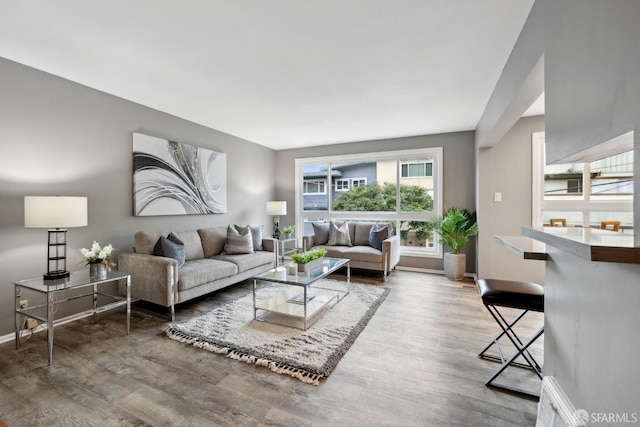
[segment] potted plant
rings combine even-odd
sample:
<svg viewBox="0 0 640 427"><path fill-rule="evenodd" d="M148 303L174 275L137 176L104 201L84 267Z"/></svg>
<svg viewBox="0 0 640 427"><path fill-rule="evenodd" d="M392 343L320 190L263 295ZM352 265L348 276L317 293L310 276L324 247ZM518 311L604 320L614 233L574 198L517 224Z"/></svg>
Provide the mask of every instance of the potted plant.
<svg viewBox="0 0 640 427"><path fill-rule="evenodd" d="M282 230L286 238L291 238L293 235L295 231L295 227L293 226L287 226L282 229Z"/></svg>
<svg viewBox="0 0 640 427"><path fill-rule="evenodd" d="M444 254L444 268L446 277L451 280L461 280L464 275L466 264L466 254L461 252L467 244L470 237L478 234L478 228L475 216L468 209L452 208L447 210L443 216L436 217L429 221L429 227L439 235L439 242L444 244L449 247L451 251Z"/></svg>
<svg viewBox="0 0 640 427"><path fill-rule="evenodd" d="M303 272L310 271L318 265L322 264L324 255L327 253L327 250L323 248L317 248L309 251L291 254L292 260L298 264L298 271Z"/></svg>

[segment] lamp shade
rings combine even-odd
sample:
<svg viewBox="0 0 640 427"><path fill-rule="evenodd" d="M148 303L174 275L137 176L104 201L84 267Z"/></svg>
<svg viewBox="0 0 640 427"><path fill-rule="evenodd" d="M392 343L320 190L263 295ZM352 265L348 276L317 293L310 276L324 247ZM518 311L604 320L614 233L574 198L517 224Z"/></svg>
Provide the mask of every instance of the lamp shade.
<svg viewBox="0 0 640 427"><path fill-rule="evenodd" d="M277 216L282 215L286 215L287 211L287 206L286 201L269 201L266 205L266 210L268 215Z"/></svg>
<svg viewBox="0 0 640 427"><path fill-rule="evenodd" d="M24 201L24 208L25 212L24 216L26 228L57 228L80 227L88 225L87 197L45 196L25 196Z"/></svg>

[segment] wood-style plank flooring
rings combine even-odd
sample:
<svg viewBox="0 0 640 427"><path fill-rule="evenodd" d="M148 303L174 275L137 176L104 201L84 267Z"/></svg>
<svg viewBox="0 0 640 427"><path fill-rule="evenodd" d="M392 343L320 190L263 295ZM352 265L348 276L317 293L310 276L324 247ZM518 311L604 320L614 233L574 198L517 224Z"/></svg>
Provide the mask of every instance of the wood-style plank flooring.
<svg viewBox="0 0 640 427"><path fill-rule="evenodd" d="M101 314L95 324L88 318L60 326L55 330L54 365L47 367L46 334L36 334L16 351L13 342L0 344L0 419L12 426L247 426L260 425L315 426L531 426L535 424L536 402L486 387L484 383L499 366L495 363L478 358L477 353L496 334L498 327L481 303L474 284L447 281L443 276L396 270L384 284L375 278L354 273L352 280L386 286L391 289L388 297L334 371L320 386L308 385L290 377L273 373L265 368L239 362L168 339L162 331L167 320L142 308L133 308L131 335L124 334L124 309ZM189 318L251 291L250 282L244 282L177 308L178 320ZM511 379L537 390L540 382L526 370L509 368ZM524 327L534 330L543 319L536 313ZM541 359L541 342L533 352Z"/></svg>

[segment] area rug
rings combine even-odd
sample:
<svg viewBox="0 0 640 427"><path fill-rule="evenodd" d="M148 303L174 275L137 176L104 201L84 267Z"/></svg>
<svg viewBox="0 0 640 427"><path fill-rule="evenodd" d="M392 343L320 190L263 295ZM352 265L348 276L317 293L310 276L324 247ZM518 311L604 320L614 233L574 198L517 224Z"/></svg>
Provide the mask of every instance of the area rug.
<svg viewBox="0 0 640 427"><path fill-rule="evenodd" d="M387 295L389 290L380 286L351 283L351 292L331 308L325 311L306 331L286 326L253 320L253 297L251 293L221 306L208 313L182 322L172 323L167 326L165 332L172 339L244 362L266 367L276 373L289 375L304 382L316 385L330 374L367 324ZM259 287L258 299L267 298L281 291L282 285ZM327 287L340 286L341 282L324 279L321 285Z"/></svg>

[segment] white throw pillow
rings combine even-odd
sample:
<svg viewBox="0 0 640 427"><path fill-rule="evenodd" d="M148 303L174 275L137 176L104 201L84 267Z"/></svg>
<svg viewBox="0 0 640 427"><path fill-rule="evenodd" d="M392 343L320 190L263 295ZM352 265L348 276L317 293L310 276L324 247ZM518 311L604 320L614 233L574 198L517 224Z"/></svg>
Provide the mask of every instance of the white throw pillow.
<svg viewBox="0 0 640 427"><path fill-rule="evenodd" d="M345 222L342 226L338 227L333 221L330 221L329 228L329 239L327 245L332 246L352 246L349 233L348 224Z"/></svg>

